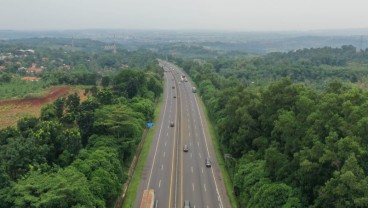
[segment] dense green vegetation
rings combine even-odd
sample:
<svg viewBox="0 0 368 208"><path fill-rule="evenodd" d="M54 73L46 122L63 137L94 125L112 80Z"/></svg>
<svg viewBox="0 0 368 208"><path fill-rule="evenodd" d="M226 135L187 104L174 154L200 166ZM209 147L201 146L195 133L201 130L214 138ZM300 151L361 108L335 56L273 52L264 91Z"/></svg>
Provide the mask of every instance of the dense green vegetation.
<svg viewBox="0 0 368 208"><path fill-rule="evenodd" d="M0 45L0 53L5 56L4 60L0 60L0 65L7 69L0 71L0 99L25 96L39 94L43 89L52 85L94 85L105 82L119 70L123 68L133 68L154 69L156 62L154 53L143 49L132 52L125 50L119 50L115 53L103 49L104 43L90 40L75 40L75 47L65 46L69 39L42 38L40 39L14 40L5 42ZM36 67L42 67L44 72L36 73L30 73L26 71L32 64L36 64ZM39 81L31 83L28 81L21 81L20 78L25 76L35 76L41 78ZM20 52L19 49L30 49L35 52Z"/></svg>
<svg viewBox="0 0 368 208"><path fill-rule="evenodd" d="M145 126L146 122L152 121L156 102L163 90L163 72L152 54L146 51L124 52L114 54L101 51L95 54L91 54L87 52L73 52L65 61L75 59L70 69L52 68L41 74L45 81L28 83L24 88L42 88L45 83L49 85L60 84L82 84L87 85L85 93L89 98L82 102L77 94L72 94L67 97L58 99L51 104L47 105L42 108L40 117L26 117L21 119L15 127L10 127L0 131L0 207L106 207L111 205L120 193L122 185L126 180L128 168ZM1 74L3 90L11 90L7 87L19 84L20 80L11 77L7 78L8 74L18 75L17 71L8 71ZM88 56L92 55L97 59L98 66L94 68L89 65L83 66L84 58L76 58L79 54ZM54 54L69 54L62 51L42 48L38 53L45 60L46 55L50 60ZM126 67L121 69L120 63L130 63L137 68ZM19 96L23 85L13 94ZM32 62L39 60L33 56Z"/></svg>
<svg viewBox="0 0 368 208"><path fill-rule="evenodd" d="M351 84L352 80L342 75L356 76L358 81L367 77L367 71L362 69L357 71L349 67L358 64L364 64L367 58L361 55L367 52L357 52L350 47L344 47L340 49L307 49L286 54L270 54L264 57L248 60L231 60L223 61L221 66L213 64L219 62L213 61L192 62L175 59L197 84L202 98L207 106L212 121L216 127L223 153L226 154L225 161L232 173L234 188L240 207L368 207L368 161L367 142L368 92L357 85ZM317 89L318 83L307 82L310 87L300 81L312 80L311 73L316 67L321 70L315 73L320 80L328 83ZM253 76L257 76L265 84L250 84ZM239 66L233 71L228 70L240 63L254 63L251 67L247 65ZM335 59L327 61L321 56L329 56ZM290 70L298 72L296 77L291 75ZM309 62L308 67L304 66L304 62ZM270 80L278 81L266 84ZM276 66L276 71L270 68Z"/></svg>
<svg viewBox="0 0 368 208"><path fill-rule="evenodd" d="M146 122L152 120L154 111L154 103L162 91L162 80L152 72L126 69L115 76L111 87L94 90L88 100L81 102L76 94L71 95L64 99L58 99L52 104L45 106L42 110L40 118L31 117L22 119L16 128L8 128L0 131L0 156L1 166L0 207L7 207L104 207L119 194L122 185L126 179L126 169L129 165L133 153L138 143ZM148 83L154 79L156 91L151 91ZM133 86L121 86L120 79L130 82ZM137 81L134 76L142 77Z"/></svg>
<svg viewBox="0 0 368 208"><path fill-rule="evenodd" d="M234 80L248 86L262 86L266 85L270 82L278 80L285 77L289 77L296 82L302 82L309 86L321 89L325 87L331 80L336 79L360 84L366 82L368 75L368 50L358 51L352 46L344 46L340 48L331 48L327 47L323 48L298 50L293 52L283 53L271 53L264 56L256 57L243 57L233 54L228 54L212 59L206 60L206 68L210 69L226 78ZM189 62L182 63L182 60L176 60L184 69L188 70L190 66Z"/></svg>
<svg viewBox="0 0 368 208"><path fill-rule="evenodd" d="M255 56L234 52L224 54L200 45L177 44L173 47L163 46L157 50L167 54L181 55L188 59L200 56L206 59L190 61L166 56L184 68L197 85L219 138L219 143L231 176L239 207L368 207L368 141L368 93L365 88L368 77L368 50L357 51L354 47L304 49L285 53L271 53L264 56ZM8 128L0 131L0 207L107 207L119 193L121 186L126 180L126 173L146 122L153 120L155 102L162 92L162 70L158 67L155 54L146 50L129 51L119 50L115 53L103 50L102 42L82 40L73 48L66 46L71 39L32 39L9 42L0 45L0 53L13 53L17 50L32 47L35 53L10 57L0 62L7 69L0 72L0 98L25 96L51 85L89 85L85 93L89 98L82 102L76 93L44 107L39 118L27 117L19 121L17 127ZM28 75L22 68L30 67L32 63L45 67L45 71L37 75L43 80L30 83L20 81L19 77Z"/></svg>
<svg viewBox="0 0 368 208"><path fill-rule="evenodd" d="M20 98L27 97L40 96L43 89L51 85L49 83L45 81L34 82L26 81L18 79L12 79L7 82L3 82L0 86L0 98L3 99L13 98L15 97Z"/></svg>

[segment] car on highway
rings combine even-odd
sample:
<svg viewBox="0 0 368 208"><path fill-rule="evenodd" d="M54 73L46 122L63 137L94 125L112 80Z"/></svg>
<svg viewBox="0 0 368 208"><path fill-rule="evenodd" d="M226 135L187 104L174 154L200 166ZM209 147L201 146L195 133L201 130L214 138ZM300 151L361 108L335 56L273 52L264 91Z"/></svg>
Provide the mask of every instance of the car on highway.
<svg viewBox="0 0 368 208"><path fill-rule="evenodd" d="M185 144L183 148L184 153L185 152L188 152L189 150L189 149L188 145Z"/></svg>
<svg viewBox="0 0 368 208"><path fill-rule="evenodd" d="M209 158L207 158L206 157L205 162L206 167L211 167L211 162Z"/></svg>
<svg viewBox="0 0 368 208"><path fill-rule="evenodd" d="M170 122L170 127L174 127L174 122Z"/></svg>
<svg viewBox="0 0 368 208"><path fill-rule="evenodd" d="M184 208L191 208L191 206L189 200L184 200Z"/></svg>
<svg viewBox="0 0 368 208"><path fill-rule="evenodd" d="M172 89L175 89L175 86L172 86Z"/></svg>
<svg viewBox="0 0 368 208"><path fill-rule="evenodd" d="M173 98L176 98L176 95L174 95Z"/></svg>

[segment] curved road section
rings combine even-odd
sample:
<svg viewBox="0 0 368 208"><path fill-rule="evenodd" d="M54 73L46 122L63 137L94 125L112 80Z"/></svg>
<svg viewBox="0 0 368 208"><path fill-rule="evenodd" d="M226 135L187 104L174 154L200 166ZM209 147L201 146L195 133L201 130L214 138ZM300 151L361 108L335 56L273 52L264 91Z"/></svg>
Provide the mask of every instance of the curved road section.
<svg viewBox="0 0 368 208"><path fill-rule="evenodd" d="M182 79L183 72L176 66L170 63L159 60L160 64L165 71L165 83L163 104L160 116L155 128L155 135L144 168L134 208L140 208L140 203L144 190L150 189L154 189L158 208L179 208L184 207L184 201L189 202L192 208L231 208L228 198L222 176L218 165L208 128L203 111L200 106L197 93L193 93L191 83ZM210 160L210 167L205 161Z"/></svg>

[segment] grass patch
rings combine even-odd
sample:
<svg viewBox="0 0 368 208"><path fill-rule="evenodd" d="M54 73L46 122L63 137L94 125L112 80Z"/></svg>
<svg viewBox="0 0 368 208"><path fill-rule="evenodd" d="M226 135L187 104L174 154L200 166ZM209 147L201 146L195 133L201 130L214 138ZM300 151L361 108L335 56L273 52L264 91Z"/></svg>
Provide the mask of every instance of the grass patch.
<svg viewBox="0 0 368 208"><path fill-rule="evenodd" d="M146 140L144 144L136 167L129 186L123 203L123 208L131 208L134 206L134 202L136 198L138 188L140 184L140 180L145 163L147 159L150 147L155 133L154 129L152 129L148 131L148 132ZM159 118L160 113L163 99L162 95L161 94L160 100L157 106L156 107L154 117L154 123L156 124Z"/></svg>
<svg viewBox="0 0 368 208"><path fill-rule="evenodd" d="M233 191L233 185L231 179L224 162L223 154L220 149L218 134L217 133L214 129L212 125L212 121L209 118L208 114L207 109L201 99L198 99L201 106L204 111L212 141L212 142L214 146L216 156L220 170L221 170L225 185L227 194L229 198L230 202L232 208L238 208L238 206L236 198Z"/></svg>

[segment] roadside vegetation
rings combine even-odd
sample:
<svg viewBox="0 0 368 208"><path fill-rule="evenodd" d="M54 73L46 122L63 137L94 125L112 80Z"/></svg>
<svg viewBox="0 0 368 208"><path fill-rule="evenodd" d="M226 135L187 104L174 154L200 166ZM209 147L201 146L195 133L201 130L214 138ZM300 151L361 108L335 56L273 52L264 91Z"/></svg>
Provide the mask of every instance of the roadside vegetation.
<svg viewBox="0 0 368 208"><path fill-rule="evenodd" d="M146 123L153 120L155 103L162 93L163 73L156 60L150 56L149 52L137 52L122 52L124 59L133 62L145 59L143 63L138 63L136 68L119 65L112 65L102 69L98 67L81 69L85 57L71 64L69 71L62 73L64 69L57 68L46 71L39 75L52 84L66 84L72 86L79 84L85 85L84 100L77 92L57 99L51 103L43 106L39 116L29 116L21 118L14 127L10 127L0 130L0 207L109 207L120 193L121 189L127 178L127 172ZM107 59L114 62L121 62L120 55L100 51L94 54L97 58L103 55ZM20 76L20 72L11 70L2 73ZM68 54L63 52L50 50L50 53ZM71 58L78 57L76 52ZM37 55L31 62L36 61Z"/></svg>
<svg viewBox="0 0 368 208"><path fill-rule="evenodd" d="M217 132L221 151L220 156L226 155L228 170L234 170L233 181L234 191L240 207L368 207L368 201L367 136L368 92L362 83L367 79L368 72L364 68L368 60L365 51L356 51L355 47L345 46L341 48L308 49L286 53L277 53L249 59L222 59L196 61L172 59L189 74L196 84Z"/></svg>

